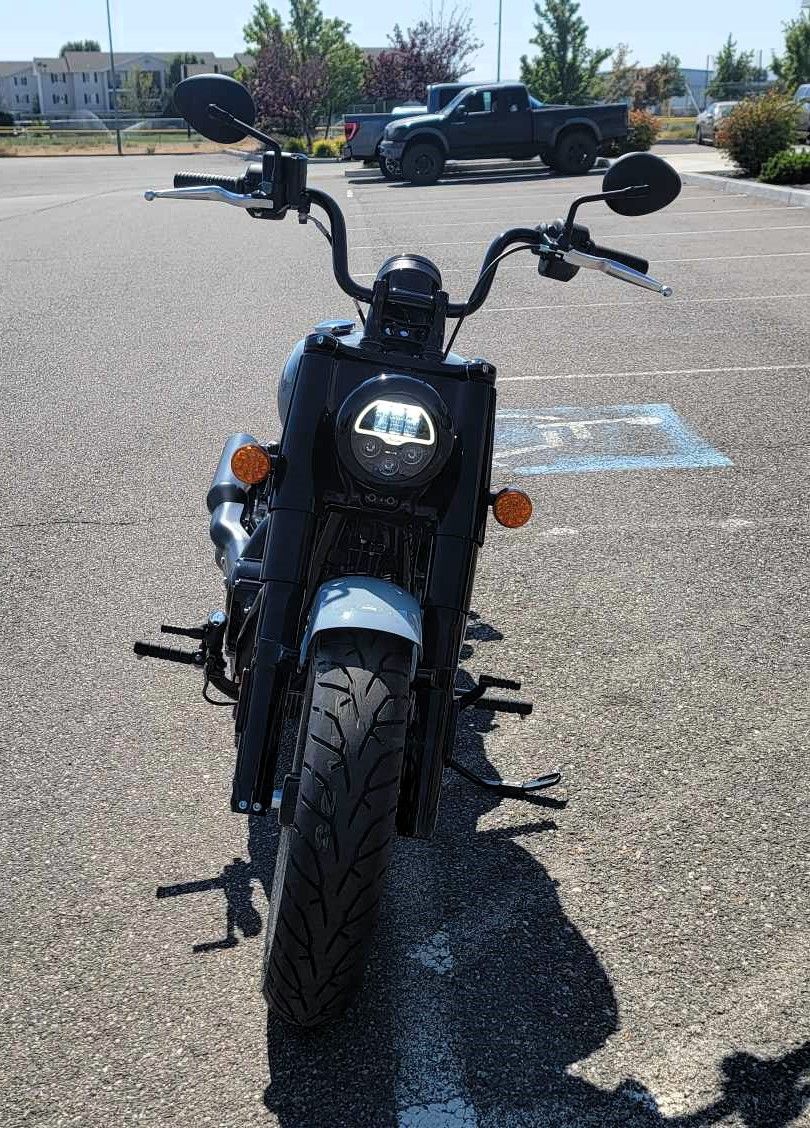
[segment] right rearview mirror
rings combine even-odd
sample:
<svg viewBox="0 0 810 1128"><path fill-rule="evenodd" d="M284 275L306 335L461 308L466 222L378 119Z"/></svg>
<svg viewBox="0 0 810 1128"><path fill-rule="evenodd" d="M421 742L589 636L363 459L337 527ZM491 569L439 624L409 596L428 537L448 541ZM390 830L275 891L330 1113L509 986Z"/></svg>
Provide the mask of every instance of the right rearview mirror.
<svg viewBox="0 0 810 1128"><path fill-rule="evenodd" d="M616 214L627 216L638 216L652 213L666 207L680 194L681 181L676 171L664 160L651 153L628 153L614 162L603 178L602 188L605 193L625 189L635 186L646 186L646 191L604 200Z"/></svg>
<svg viewBox="0 0 810 1128"><path fill-rule="evenodd" d="M256 114L255 106L251 94L243 85L232 78L219 74L193 75L180 82L175 88L173 97L176 108L192 128L208 139L221 144L232 144L243 140L247 134L232 123L218 120L209 113L208 105L215 104L249 126L254 126Z"/></svg>

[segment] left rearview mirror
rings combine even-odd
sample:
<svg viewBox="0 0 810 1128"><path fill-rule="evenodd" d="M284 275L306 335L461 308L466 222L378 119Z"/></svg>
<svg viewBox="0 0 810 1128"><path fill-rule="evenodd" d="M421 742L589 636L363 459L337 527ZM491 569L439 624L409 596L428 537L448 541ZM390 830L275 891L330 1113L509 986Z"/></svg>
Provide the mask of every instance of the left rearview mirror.
<svg viewBox="0 0 810 1128"><path fill-rule="evenodd" d="M256 115L255 105L249 91L240 83L224 74L193 75L180 82L174 89L174 102L177 109L191 127L209 140L222 144L232 144L243 140L248 135L232 123L221 121L211 115L208 108L211 104L215 104L249 126L254 126Z"/></svg>

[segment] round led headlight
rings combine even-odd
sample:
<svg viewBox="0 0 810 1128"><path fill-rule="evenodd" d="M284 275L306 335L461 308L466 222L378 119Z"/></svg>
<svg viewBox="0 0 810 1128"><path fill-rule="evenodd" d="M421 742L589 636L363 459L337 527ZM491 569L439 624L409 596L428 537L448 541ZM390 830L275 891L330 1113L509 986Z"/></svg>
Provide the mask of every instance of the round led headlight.
<svg viewBox="0 0 810 1128"><path fill-rule="evenodd" d="M350 395L340 410L337 430L339 448L353 476L368 484L398 486L419 485L433 477L445 462L452 442L452 428L448 410L434 388L410 377L384 375L368 381Z"/></svg>

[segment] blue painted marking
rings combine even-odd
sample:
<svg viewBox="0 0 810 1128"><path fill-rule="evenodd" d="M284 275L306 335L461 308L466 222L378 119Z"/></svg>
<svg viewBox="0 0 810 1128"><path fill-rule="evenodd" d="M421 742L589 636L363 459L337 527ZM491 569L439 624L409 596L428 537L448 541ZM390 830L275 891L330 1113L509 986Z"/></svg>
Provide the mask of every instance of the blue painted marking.
<svg viewBox="0 0 810 1128"><path fill-rule="evenodd" d="M531 475L618 470L685 469L732 466L731 460L708 444L687 426L670 405L653 403L591 407L563 406L532 410L501 410L496 417L493 468L515 475Z"/></svg>

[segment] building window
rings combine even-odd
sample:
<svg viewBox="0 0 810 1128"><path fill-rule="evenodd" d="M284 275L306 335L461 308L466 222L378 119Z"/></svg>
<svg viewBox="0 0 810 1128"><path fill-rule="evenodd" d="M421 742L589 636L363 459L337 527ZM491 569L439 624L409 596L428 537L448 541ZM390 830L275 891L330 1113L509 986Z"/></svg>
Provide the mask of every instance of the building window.
<svg viewBox="0 0 810 1128"><path fill-rule="evenodd" d="M99 95L97 92L95 95L95 103L98 104L99 104Z"/></svg>
<svg viewBox="0 0 810 1128"><path fill-rule="evenodd" d="M15 76L13 79L13 83L16 87L18 84L18 78Z"/></svg>
<svg viewBox="0 0 810 1128"><path fill-rule="evenodd" d="M52 84L56 84L58 81L58 75L51 73L50 76Z"/></svg>
<svg viewBox="0 0 810 1128"><path fill-rule="evenodd" d="M96 83L98 82L98 74L97 72L93 72L93 82Z"/></svg>
<svg viewBox="0 0 810 1128"><path fill-rule="evenodd" d="M18 103L19 103L19 95L17 94L15 94L15 102Z"/></svg>
<svg viewBox="0 0 810 1128"><path fill-rule="evenodd" d="M66 74L64 73L62 73L61 77L61 81L64 85L66 82Z"/></svg>
<svg viewBox="0 0 810 1128"><path fill-rule="evenodd" d="M27 86L27 76L22 76L20 80L20 84L23 86Z"/></svg>
<svg viewBox="0 0 810 1128"><path fill-rule="evenodd" d="M84 103L85 105L89 103L90 99L90 98L89 94L85 93L84 96Z"/></svg>
<svg viewBox="0 0 810 1128"><path fill-rule="evenodd" d="M55 105L59 103L59 95L53 93L52 98L53 102Z"/></svg>
<svg viewBox="0 0 810 1128"><path fill-rule="evenodd" d="M30 103L30 98L28 94L27 93L24 97L24 101L27 103Z"/></svg>
<svg viewBox="0 0 810 1128"><path fill-rule="evenodd" d="M87 72L82 72L82 81L85 85L88 81L88 76Z"/></svg>

